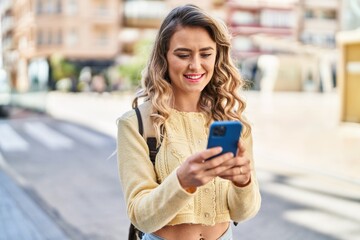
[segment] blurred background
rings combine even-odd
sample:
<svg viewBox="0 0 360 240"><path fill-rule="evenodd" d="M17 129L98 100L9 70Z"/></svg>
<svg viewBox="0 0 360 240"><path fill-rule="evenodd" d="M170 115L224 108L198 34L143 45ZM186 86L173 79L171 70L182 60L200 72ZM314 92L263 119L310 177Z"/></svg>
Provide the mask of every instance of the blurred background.
<svg viewBox="0 0 360 240"><path fill-rule="evenodd" d="M263 198L262 209L256 217L234 228L234 239L360 239L360 0L212 0L206 1L148 0L0 0L0 7L0 190L0 239L126 239L129 223L117 175L116 158L113 154L116 148L116 119L131 108L131 101L136 91L154 39L162 20L173 7L187 3L195 4L221 19L227 24L232 35L232 56L241 74L248 82L248 88L242 93L248 104L246 111L253 126L255 160Z"/></svg>

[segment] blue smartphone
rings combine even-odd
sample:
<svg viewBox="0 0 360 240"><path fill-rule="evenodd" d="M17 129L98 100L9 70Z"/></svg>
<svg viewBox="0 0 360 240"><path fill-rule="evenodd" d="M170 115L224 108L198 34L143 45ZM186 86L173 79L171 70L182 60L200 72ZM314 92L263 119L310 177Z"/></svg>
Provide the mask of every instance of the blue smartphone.
<svg viewBox="0 0 360 240"><path fill-rule="evenodd" d="M238 146L238 142L243 128L241 122L237 121L214 121L210 126L207 149L209 148L221 146L223 150L221 153L206 160L209 160L220 155L224 153L231 152L236 156Z"/></svg>

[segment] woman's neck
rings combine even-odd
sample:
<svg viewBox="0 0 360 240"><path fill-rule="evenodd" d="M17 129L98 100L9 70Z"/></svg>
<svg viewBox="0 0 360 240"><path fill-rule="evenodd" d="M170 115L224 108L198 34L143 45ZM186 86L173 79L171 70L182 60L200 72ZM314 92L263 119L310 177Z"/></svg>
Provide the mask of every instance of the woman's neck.
<svg viewBox="0 0 360 240"><path fill-rule="evenodd" d="M187 98L181 98L175 99L174 108L175 109L182 112L199 112L199 109L198 104L199 98L193 98L189 97Z"/></svg>

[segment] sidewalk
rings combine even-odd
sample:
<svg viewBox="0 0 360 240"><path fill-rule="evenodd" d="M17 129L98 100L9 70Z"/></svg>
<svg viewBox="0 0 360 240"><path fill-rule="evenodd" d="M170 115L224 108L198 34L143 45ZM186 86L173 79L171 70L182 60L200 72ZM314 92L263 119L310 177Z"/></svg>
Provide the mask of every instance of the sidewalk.
<svg viewBox="0 0 360 240"><path fill-rule="evenodd" d="M47 239L56 240L67 240L69 239L41 208L29 197L15 180L17 176L10 176L14 172L7 166L0 153L0 234L0 240L43 240Z"/></svg>
<svg viewBox="0 0 360 240"><path fill-rule="evenodd" d="M246 114L251 121L253 127L255 160L258 167L269 169L276 169L285 167L333 177L360 185L360 123L340 123L340 102L338 93L275 92L266 94L251 91L244 94L247 101ZM133 94L126 94L118 96L107 94L102 96L94 94L67 94L53 92L48 96L46 109L49 114L55 117L83 124L115 137L117 132L116 119L131 108Z"/></svg>
<svg viewBox="0 0 360 240"><path fill-rule="evenodd" d="M337 93L281 93L265 94L250 92L247 96L248 103L247 112L250 120L252 121L254 129L254 151L259 167L265 167L268 169L278 169L284 167L291 168L296 171L306 172L317 175L321 175L335 178L360 185L360 123L348 123L340 122L340 101Z"/></svg>

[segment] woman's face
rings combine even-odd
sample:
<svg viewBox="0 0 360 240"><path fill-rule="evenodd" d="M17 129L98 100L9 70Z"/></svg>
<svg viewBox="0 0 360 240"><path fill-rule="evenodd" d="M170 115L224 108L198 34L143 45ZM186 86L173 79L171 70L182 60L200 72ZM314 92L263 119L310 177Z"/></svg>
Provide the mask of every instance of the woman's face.
<svg viewBox="0 0 360 240"><path fill-rule="evenodd" d="M207 31L200 27L182 27L173 34L170 40L169 47L167 54L168 70L175 97L194 95L200 96L201 92L209 82L213 75L216 56L216 43L211 38Z"/></svg>

